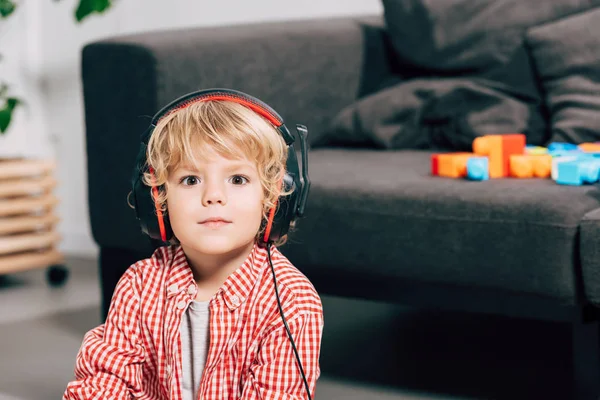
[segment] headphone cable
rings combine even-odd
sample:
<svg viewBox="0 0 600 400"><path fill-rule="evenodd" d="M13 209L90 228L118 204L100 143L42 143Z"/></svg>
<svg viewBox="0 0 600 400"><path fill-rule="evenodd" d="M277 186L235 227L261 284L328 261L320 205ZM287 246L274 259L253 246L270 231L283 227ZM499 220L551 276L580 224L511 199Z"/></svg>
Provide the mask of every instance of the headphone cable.
<svg viewBox="0 0 600 400"><path fill-rule="evenodd" d="M289 339L296 358L297 363L301 373L309 400L312 400L309 388L302 364L286 320L284 316L283 310L280 301L276 278L275 272L271 258L271 253L270 251L271 243L267 243L267 252L270 266L272 271L276 296L277 301L280 314L282 319Z"/></svg>

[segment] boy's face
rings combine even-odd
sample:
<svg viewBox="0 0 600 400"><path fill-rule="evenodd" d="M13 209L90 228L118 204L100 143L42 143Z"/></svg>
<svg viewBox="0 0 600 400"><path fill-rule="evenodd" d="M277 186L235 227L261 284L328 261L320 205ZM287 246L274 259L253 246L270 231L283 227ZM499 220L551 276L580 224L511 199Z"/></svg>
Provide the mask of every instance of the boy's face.
<svg viewBox="0 0 600 400"><path fill-rule="evenodd" d="M228 159L214 153L197 168L183 165L172 172L169 177L167 209L172 229L185 251L191 251L201 255L217 255L240 249L253 242L261 225L264 194L255 163L246 159Z"/></svg>

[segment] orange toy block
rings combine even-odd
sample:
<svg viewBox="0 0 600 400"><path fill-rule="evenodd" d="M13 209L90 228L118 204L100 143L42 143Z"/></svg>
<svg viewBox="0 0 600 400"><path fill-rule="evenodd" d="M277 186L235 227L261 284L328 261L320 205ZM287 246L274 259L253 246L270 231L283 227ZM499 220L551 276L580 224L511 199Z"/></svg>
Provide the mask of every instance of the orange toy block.
<svg viewBox="0 0 600 400"><path fill-rule="evenodd" d="M551 174L552 166L552 156L548 154L540 154L538 155L531 155L533 162L533 168L534 176L540 178L550 178Z"/></svg>
<svg viewBox="0 0 600 400"><path fill-rule="evenodd" d="M454 156L466 154L472 155L472 153L464 152L458 152L454 153L440 153L432 154L430 159L431 161L431 174L435 176L439 176L439 163L440 157L444 158L445 159L450 156ZM448 162L449 161L446 161L446 166ZM446 168L447 172L448 168Z"/></svg>
<svg viewBox="0 0 600 400"><path fill-rule="evenodd" d="M578 145L578 147L579 149L584 152L600 152L600 143L582 143Z"/></svg>
<svg viewBox="0 0 600 400"><path fill-rule="evenodd" d="M545 154L536 155L532 154L520 155L514 154L510 156L510 176L517 178L549 178L551 174L552 162L552 156Z"/></svg>
<svg viewBox="0 0 600 400"><path fill-rule="evenodd" d="M473 153L449 153L445 154L439 154L437 158L438 166L437 164L438 171L438 175L443 177L447 177L456 178L466 177L467 171L467 162L469 158L476 155Z"/></svg>
<svg viewBox="0 0 600 400"><path fill-rule="evenodd" d="M510 174L510 155L520 155L525 154L526 140L525 135L521 134L507 134L505 135L487 135L476 138L473 142L473 151L478 155L487 156L489 160L489 174L490 178L497 178L508 177Z"/></svg>

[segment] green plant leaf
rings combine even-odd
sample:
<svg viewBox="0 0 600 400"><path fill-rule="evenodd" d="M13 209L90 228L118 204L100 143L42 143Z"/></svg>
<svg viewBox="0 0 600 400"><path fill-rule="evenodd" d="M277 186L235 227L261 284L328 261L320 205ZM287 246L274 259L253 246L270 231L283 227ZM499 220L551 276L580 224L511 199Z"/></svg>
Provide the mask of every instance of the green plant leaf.
<svg viewBox="0 0 600 400"><path fill-rule="evenodd" d="M10 109L6 107L4 109L0 110L0 134L4 134L7 130L10 124L12 116L13 110Z"/></svg>
<svg viewBox="0 0 600 400"><path fill-rule="evenodd" d="M12 110L14 110L18 105L22 104L22 101L20 99L13 97L9 97L6 102L7 105L6 106Z"/></svg>
<svg viewBox="0 0 600 400"><path fill-rule="evenodd" d="M20 99L13 97L8 97L6 101L4 108L0 109L0 134L4 134L8 129L10 125L13 114L15 109L18 105L22 103Z"/></svg>
<svg viewBox="0 0 600 400"><path fill-rule="evenodd" d="M111 0L79 0L78 6L75 12L75 17L77 22L81 22L85 18L94 13L101 13L107 10L111 5Z"/></svg>
<svg viewBox="0 0 600 400"><path fill-rule="evenodd" d="M0 0L0 17L5 18L6 18L13 13L16 7L16 4L11 0Z"/></svg>

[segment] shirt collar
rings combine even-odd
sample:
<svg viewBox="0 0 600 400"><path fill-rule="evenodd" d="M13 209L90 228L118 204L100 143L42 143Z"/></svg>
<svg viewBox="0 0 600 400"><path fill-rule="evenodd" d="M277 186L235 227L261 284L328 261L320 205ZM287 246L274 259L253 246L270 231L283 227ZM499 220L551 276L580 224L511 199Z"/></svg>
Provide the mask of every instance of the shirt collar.
<svg viewBox="0 0 600 400"><path fill-rule="evenodd" d="M230 310L234 310L244 303L261 275L266 263L267 255L267 250L255 243L251 251L246 259L239 268L226 279L220 290L224 300Z"/></svg>
<svg viewBox="0 0 600 400"><path fill-rule="evenodd" d="M188 264L186 256L181 246L178 245L174 246L165 247L166 251L170 252L170 262L169 275L167 279L166 292L167 298L171 298L179 293L183 290L187 290L191 286L195 289L195 283L192 271Z"/></svg>
<svg viewBox="0 0 600 400"><path fill-rule="evenodd" d="M224 300L227 306L230 310L234 310L244 303L262 273L267 261L267 250L255 243L251 251L246 259L238 269L227 278L217 293L221 292ZM171 298L183 290L187 290L190 285L195 285L192 271L187 262L186 256L181 246L173 246L168 251L173 251L171 259L171 271L167 280L166 294L167 298Z"/></svg>

